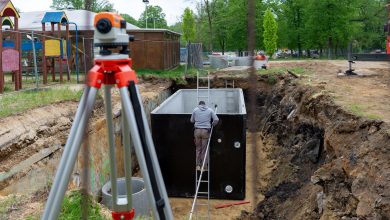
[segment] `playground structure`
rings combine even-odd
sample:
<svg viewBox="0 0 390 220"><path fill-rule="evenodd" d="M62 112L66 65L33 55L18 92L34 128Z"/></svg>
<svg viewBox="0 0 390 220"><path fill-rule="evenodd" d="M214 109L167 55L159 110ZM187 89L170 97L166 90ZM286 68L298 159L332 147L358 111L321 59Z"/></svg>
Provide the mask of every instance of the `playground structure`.
<svg viewBox="0 0 390 220"><path fill-rule="evenodd" d="M21 51L21 36L19 32L18 34L19 20L20 16L16 9L10 0L0 0L0 61L0 93L3 93L4 89L5 79L5 72L11 72L13 81L15 85L15 90L19 90L22 89L21 66L21 61L20 57ZM14 32L7 34L3 33L3 25L9 25ZM14 19L13 25L9 17L13 17ZM5 34L9 39L5 40ZM10 39L13 38L13 41Z"/></svg>
<svg viewBox="0 0 390 220"><path fill-rule="evenodd" d="M55 81L55 65L57 60L59 64L59 68L60 82L63 82L63 61L68 61L69 45L69 22L64 12L47 12L42 20L43 41L43 61L42 59L43 67L43 81L45 85L47 82L48 68L47 61L51 61L50 69L51 69L52 80ZM61 31L61 26L65 24L66 30L64 40ZM46 23L51 23L51 31L48 33L46 33ZM57 35L58 39L52 39L46 40L45 34L54 37ZM68 68L67 80L70 81L70 76L69 65ZM57 26L57 31L55 31L55 26Z"/></svg>
<svg viewBox="0 0 390 220"><path fill-rule="evenodd" d="M38 88L41 80L44 85L48 85L48 71L52 76L52 82L56 82L56 73L59 73L59 81L61 84L64 80L63 73L66 66L67 78L69 82L70 76L69 57L71 53L71 47L69 29L69 22L65 12L46 12L40 22L42 23L42 31L37 31L21 30L19 25L20 17L10 1L0 0L0 7L2 7L1 16L1 30L0 34L1 38L0 49L2 52L0 58L2 61L0 65L0 93L10 89L6 84L12 81L15 85L15 91L22 89L22 78L27 88L33 87ZM51 28L49 31L46 31L46 24L49 23ZM61 26L65 26L65 31L61 31ZM11 73L11 76L7 76L6 73ZM35 84L33 85L28 85L29 82ZM77 46L76 44L76 50L79 50ZM14 19L10 18L14 16Z"/></svg>

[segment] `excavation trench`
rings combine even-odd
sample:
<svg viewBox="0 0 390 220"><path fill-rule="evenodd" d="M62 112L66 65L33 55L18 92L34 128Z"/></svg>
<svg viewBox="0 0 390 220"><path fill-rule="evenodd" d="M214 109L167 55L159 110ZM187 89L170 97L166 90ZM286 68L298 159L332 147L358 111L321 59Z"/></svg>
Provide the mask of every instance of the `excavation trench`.
<svg viewBox="0 0 390 220"><path fill-rule="evenodd" d="M30 194L43 189L51 185L74 117L78 102L64 102L31 110L19 115L0 119L0 124L5 125L0 128L0 196L6 196L12 194ZM88 128L89 160L90 183L89 188L94 195L99 195L101 187L109 180L109 149L107 145L107 130L104 109L104 102L101 96L97 100ZM157 84L153 82L139 84L143 99L145 111L149 113L166 99L171 93L170 87L171 83L163 81ZM122 143L120 101L118 91L113 91L113 113L115 142L117 147L116 156L118 163L118 176L124 176ZM83 169L84 159L79 153L70 181L69 188L76 188L81 186L81 173ZM133 160L133 170L136 174L139 170L136 160Z"/></svg>
<svg viewBox="0 0 390 220"><path fill-rule="evenodd" d="M320 89L299 84L299 80L285 74L277 76L259 76L256 88L256 120L247 123L255 123L256 133L248 133L247 162L247 185L246 196L248 200L252 192L248 185L254 181L256 185L257 202L253 210L251 204L218 210L212 209L212 219L240 218L247 219L350 219L356 217L364 217L376 219L390 219L390 146L388 142L390 138L390 126L380 121L362 119L348 113L338 106ZM3 143L0 153L2 158L0 167L2 174L18 169L13 175L0 183L0 195L26 193L26 189L32 193L50 184L55 172L72 120L77 103L71 102L65 105L60 103L41 110L45 123L37 124L28 114L13 117L18 120L14 127L21 123L23 128L14 138L9 138ZM102 100L100 100L94 113L89 132L91 151L90 159L91 169L90 189L96 195L109 178L108 149L105 143L107 139ZM154 79L149 80L154 84L152 93L149 85L145 85L143 90L144 104L148 113L160 104L171 94L179 89L196 87L196 80L187 78L187 85L155 83ZM231 86L234 79L235 87L243 88L246 94L250 88L246 76L213 76L212 81L212 88ZM187 216L190 209L191 201L187 199L172 199L172 207L176 218L181 219ZM115 132L117 146L121 145L120 122L120 106L115 104L114 111ZM78 159L70 184L74 187L80 186L80 175L82 167L82 158ZM251 137L257 137L256 148L256 161L248 161L252 152ZM32 160L24 165L23 163L42 151L46 151L47 156L38 161ZM6 129L0 130L0 137L10 137ZM116 152L118 161L122 160L121 150ZM251 169L256 169L257 180L250 173ZM10 123L12 119L2 119L2 123ZM47 111L52 113L51 117L43 116ZM22 123L27 118L31 123ZM248 111L250 104L246 98Z"/></svg>
<svg viewBox="0 0 390 220"><path fill-rule="evenodd" d="M350 114L334 103L331 97L327 96L320 88L315 88L303 85L289 76L280 76L278 81L274 86L269 86L269 80L259 80L257 88L256 113L256 125L259 136L259 143L257 147L258 157L265 159L258 161L257 168L260 174L256 183L259 193L263 194L265 198L257 204L255 211L249 213L245 212L241 214L242 219L350 219L358 217L377 219L390 219L390 166L389 125L381 121L363 119Z"/></svg>
<svg viewBox="0 0 390 220"><path fill-rule="evenodd" d="M256 129L256 134L248 133L247 143L251 143L253 136L257 137L256 150L256 166L247 166L248 188L252 180L251 169L257 169L256 192L258 201L254 211L247 211L248 207L242 207L241 219L354 219L358 218L385 219L390 219L390 146L388 142L390 138L390 132L389 125L379 120L371 120L354 116L335 104L332 98L320 87L313 87L301 84L299 80L289 75L279 75L271 80L269 76L260 76L256 84L256 121L247 123L255 123ZM232 77L223 78L213 77L213 87L224 87L234 80L236 86L242 88L248 94L249 85L247 79ZM250 154L254 153L248 145L247 162L251 163ZM190 78L188 88L194 87L194 80ZM251 189L247 189L246 198L250 198ZM250 104L246 95L247 109L251 110ZM217 220L223 213L214 216ZM228 208L225 213L229 212Z"/></svg>

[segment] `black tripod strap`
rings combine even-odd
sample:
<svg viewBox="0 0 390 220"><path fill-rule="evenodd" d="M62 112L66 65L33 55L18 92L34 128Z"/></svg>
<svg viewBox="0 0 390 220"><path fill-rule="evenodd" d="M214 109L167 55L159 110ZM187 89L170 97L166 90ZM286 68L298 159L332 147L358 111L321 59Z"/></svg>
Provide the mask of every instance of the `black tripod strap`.
<svg viewBox="0 0 390 220"><path fill-rule="evenodd" d="M142 116L142 110L137 91L135 85L134 80L129 82L128 90L130 95L130 99L133 104L133 108L135 115L136 121L140 136L142 147L145 155L144 155L147 166L148 171L155 200L155 202L159 216L161 220L165 220L164 210L165 204L158 187L157 180L156 176L154 172L154 169L151 157L147 143L145 133L145 129Z"/></svg>

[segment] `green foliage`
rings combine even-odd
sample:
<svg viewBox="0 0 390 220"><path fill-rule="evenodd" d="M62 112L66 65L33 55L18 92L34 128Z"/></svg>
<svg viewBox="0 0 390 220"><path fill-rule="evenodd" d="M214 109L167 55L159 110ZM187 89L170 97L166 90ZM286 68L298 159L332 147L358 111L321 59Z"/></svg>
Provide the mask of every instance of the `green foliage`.
<svg viewBox="0 0 390 220"><path fill-rule="evenodd" d="M236 50L245 51L247 46L247 0L208 0L210 1L203 0L202 2L198 2L196 17L196 42L202 42L205 50L219 50L223 52L227 50ZM256 5L262 5L261 1L256 1L261 2Z"/></svg>
<svg viewBox="0 0 390 220"><path fill-rule="evenodd" d="M259 74L264 75L265 75L284 74L288 72L286 71L290 71L295 74L300 75L304 75L308 74L308 73L305 68L301 67L273 67L264 70L262 69L257 71Z"/></svg>
<svg viewBox="0 0 390 220"><path fill-rule="evenodd" d="M316 49L322 52L327 52L328 58L334 58L336 53L346 52L347 45L350 41L354 42L355 53L365 50L380 49L384 49L385 34L383 32L383 23L386 22L386 13L384 9L387 0L373 0L369 1L365 0L328 0L324 1L310 0L274 0L278 2L276 13L278 18L279 30L279 45L282 47L297 50L301 56L303 50Z"/></svg>
<svg viewBox="0 0 390 220"><path fill-rule="evenodd" d="M127 22L133 25L138 26L138 21L134 18L131 16L127 14L120 14L126 21Z"/></svg>
<svg viewBox="0 0 390 220"><path fill-rule="evenodd" d="M365 117L371 119L381 119L382 117L378 115L369 113L368 114L367 109L368 107L366 106L353 103L348 106L348 110L353 114L360 117Z"/></svg>
<svg viewBox="0 0 390 220"><path fill-rule="evenodd" d="M89 10L94 12L111 11L113 10L113 4L108 1L109 0L89 0L89 5L85 5L87 1L81 0L52 0L52 4L51 8L58 10L67 9L65 8L84 9Z"/></svg>
<svg viewBox="0 0 390 220"><path fill-rule="evenodd" d="M81 203L83 198L82 197L82 193L79 191L74 191L65 197L65 198L62 205L60 215L58 219L61 220L65 220L82 219L82 208ZM95 203L90 195L86 195L88 196L88 201L89 207L85 207L85 205L83 208L88 208L88 219L101 220L107 220L100 213L100 207Z"/></svg>
<svg viewBox="0 0 390 220"><path fill-rule="evenodd" d="M368 51L375 49L384 49L386 36L383 30L383 25L387 20L385 7L387 0L268 0L264 1L256 0L256 49L264 50L266 46L264 37L267 32L264 27L264 19L267 8L272 9L277 25L277 38L276 45L281 49L289 49L298 52L301 57L305 51L316 50L322 55L327 54L329 58L337 58L337 54L346 53L348 43L353 41L355 52ZM198 1L195 13L196 33L195 41L203 43L204 50L231 51L247 51L247 0L202 0Z"/></svg>
<svg viewBox="0 0 390 220"><path fill-rule="evenodd" d="M179 79L184 77L185 67L184 65L180 65L179 67L170 70L166 70L164 71L158 70L142 69L136 70L137 75L142 76L155 76L163 78L173 79L174 80ZM187 75L196 75L195 69L189 69Z"/></svg>
<svg viewBox="0 0 390 220"><path fill-rule="evenodd" d="M5 117L13 114L17 114L30 109L50 104L57 102L68 100L79 100L83 91L78 91L67 88L60 88L62 89L57 89L37 90L16 92L11 94L7 94L0 97L0 117Z"/></svg>
<svg viewBox="0 0 390 220"><path fill-rule="evenodd" d="M182 21L179 21L174 24L168 27L168 29L178 33L183 33L182 28ZM182 36L180 39L180 43L181 47L185 47L187 43ZM196 23L195 24L196 26ZM196 36L196 33L195 34Z"/></svg>
<svg viewBox="0 0 390 220"><path fill-rule="evenodd" d="M82 0L52 0L52 3L51 8L58 10L69 8L79 9L83 9L84 7L84 1Z"/></svg>
<svg viewBox="0 0 390 220"><path fill-rule="evenodd" d="M263 25L264 27L264 34L263 32L265 50L268 55L271 56L275 53L277 46L277 38L278 28L274 15L270 9L267 9L264 16L264 21Z"/></svg>
<svg viewBox="0 0 390 220"><path fill-rule="evenodd" d="M192 9L186 8L182 17L182 27L183 37L185 41L194 41L195 37L195 21Z"/></svg>
<svg viewBox="0 0 390 220"><path fill-rule="evenodd" d="M146 16L148 19L148 28L167 28L167 22L165 18L166 14L164 13L163 12L161 7L159 6L147 6L146 9L141 15L138 21L138 25L141 27L145 28L146 26Z"/></svg>
<svg viewBox="0 0 390 220"><path fill-rule="evenodd" d="M4 199L0 200L0 219L7 219L8 214L9 210L13 204L14 205L17 201L17 197L14 195L12 195Z"/></svg>
<svg viewBox="0 0 390 220"><path fill-rule="evenodd" d="M304 17L305 7L307 3L307 0L287 0L283 2L285 3L279 5L277 10L276 10L278 18L279 32L279 40L278 42L280 47L286 48L297 49L301 56L304 41L303 37L305 34L304 25L305 27L305 19Z"/></svg>

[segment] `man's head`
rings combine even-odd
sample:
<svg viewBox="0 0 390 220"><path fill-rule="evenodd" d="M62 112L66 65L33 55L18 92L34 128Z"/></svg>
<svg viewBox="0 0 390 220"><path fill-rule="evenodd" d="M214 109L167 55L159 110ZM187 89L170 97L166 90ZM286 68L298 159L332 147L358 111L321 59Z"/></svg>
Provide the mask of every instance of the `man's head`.
<svg viewBox="0 0 390 220"><path fill-rule="evenodd" d="M204 101L200 101L199 104L200 105L205 105L205 102Z"/></svg>

